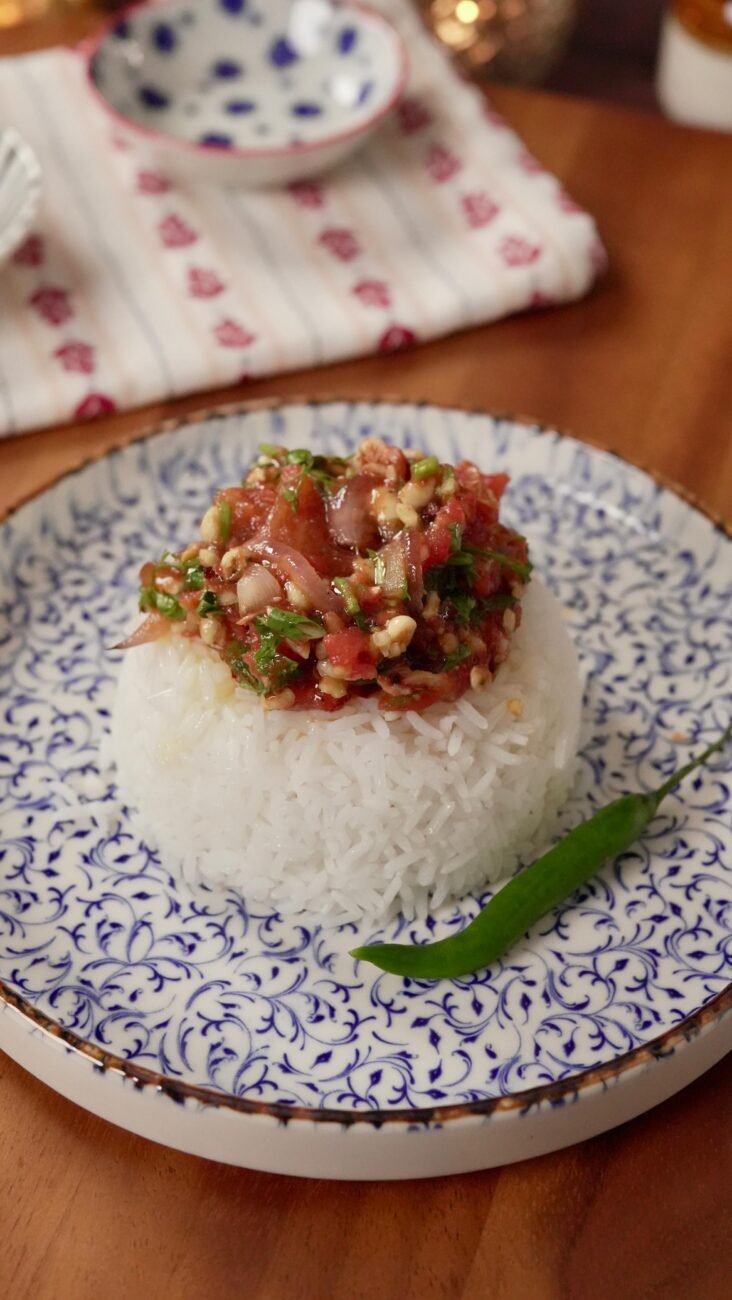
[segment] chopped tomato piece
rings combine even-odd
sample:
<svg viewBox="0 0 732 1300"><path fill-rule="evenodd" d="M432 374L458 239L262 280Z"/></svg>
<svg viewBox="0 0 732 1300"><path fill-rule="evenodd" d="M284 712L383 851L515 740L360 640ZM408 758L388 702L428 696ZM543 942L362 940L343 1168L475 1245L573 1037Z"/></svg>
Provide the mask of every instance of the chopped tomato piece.
<svg viewBox="0 0 732 1300"><path fill-rule="evenodd" d="M334 667L343 670L347 675L348 680L371 679L376 678L376 667L368 635L353 626L342 631L326 635L323 643L327 658Z"/></svg>
<svg viewBox="0 0 732 1300"><path fill-rule="evenodd" d="M440 509L425 535L428 548L428 553L424 563L425 570L437 565L444 565L452 552L454 544L454 528L464 528L466 521L466 515L464 507L458 499L453 497Z"/></svg>
<svg viewBox="0 0 732 1300"><path fill-rule="evenodd" d="M263 698L267 708L335 711L360 698L378 699L381 708L421 710L489 682L508 654L513 633L520 622L522 592L531 572L525 538L499 521L499 501L508 480L504 474L485 474L473 464L441 465L436 456L406 454L376 438L367 438L351 456L264 443L241 485L222 489L202 517L199 541L141 566L140 610L149 617L123 648L162 634L197 637L226 663L239 686Z"/></svg>
<svg viewBox="0 0 732 1300"><path fill-rule="evenodd" d="M288 465L282 470L280 494L275 497L275 504L264 530L266 538L283 542L306 557L318 574L328 577L351 572L353 560L351 552L344 554L333 544L328 529L324 502L311 478L302 472L299 465Z"/></svg>
<svg viewBox="0 0 732 1300"><path fill-rule="evenodd" d="M266 522L276 501L276 492L270 485L264 484L255 488L232 487L224 489L217 493L215 499L216 503L226 501L230 505L232 514L230 538L228 544L232 546L240 544L262 529Z"/></svg>

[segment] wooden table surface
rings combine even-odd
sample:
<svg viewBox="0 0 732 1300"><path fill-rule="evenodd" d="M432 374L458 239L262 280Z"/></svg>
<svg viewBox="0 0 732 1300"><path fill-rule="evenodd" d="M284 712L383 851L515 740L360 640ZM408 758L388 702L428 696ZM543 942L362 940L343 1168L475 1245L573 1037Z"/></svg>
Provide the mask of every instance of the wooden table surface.
<svg viewBox="0 0 732 1300"><path fill-rule="evenodd" d="M732 1278L732 1069L729 1058L668 1103L622 1129L533 1162L453 1179L403 1184L330 1184L252 1173L177 1154L127 1134L79 1110L0 1056L0 1213L4 1239L0 1259L0 1295L12 1300L59 1300L146 1293L157 1300L243 1297L249 1300L662 1300L727 1300ZM500 90L493 97L535 152L596 215L611 256L612 272L584 303L500 323L415 350L268 381L227 392L226 398L271 395L398 395L524 413L616 450L678 481L719 513L732 518L732 138L687 132L647 117L530 92ZM202 396L86 425L29 435L0 444L0 510L99 450L126 439L171 413L212 405Z"/></svg>

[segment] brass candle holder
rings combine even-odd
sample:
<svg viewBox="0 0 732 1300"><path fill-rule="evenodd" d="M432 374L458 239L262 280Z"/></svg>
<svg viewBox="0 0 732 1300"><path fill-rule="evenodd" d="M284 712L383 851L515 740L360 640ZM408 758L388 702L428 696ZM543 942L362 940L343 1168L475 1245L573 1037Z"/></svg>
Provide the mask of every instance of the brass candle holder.
<svg viewBox="0 0 732 1300"><path fill-rule="evenodd" d="M526 84L539 83L548 76L563 53L573 27L577 9L577 0L419 0L424 19L436 35L472 75L497 80L517 81Z"/></svg>

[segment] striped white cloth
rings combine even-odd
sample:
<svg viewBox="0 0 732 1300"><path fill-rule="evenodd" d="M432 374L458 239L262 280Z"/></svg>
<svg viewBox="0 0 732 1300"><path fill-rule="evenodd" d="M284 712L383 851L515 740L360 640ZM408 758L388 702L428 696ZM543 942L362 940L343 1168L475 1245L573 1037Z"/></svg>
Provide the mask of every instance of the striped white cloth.
<svg viewBox="0 0 732 1300"><path fill-rule="evenodd" d="M537 305L574 300L588 289L605 258L594 223L524 149L520 140L458 75L422 27L408 0L381 0L407 38L412 71L408 91L394 115L355 159L321 180L259 193L172 184L125 138L88 94L80 54L63 49L0 62L0 120L15 126L35 148L44 169L44 197L38 227L0 273L0 432L5 435L268 374L404 346Z"/></svg>

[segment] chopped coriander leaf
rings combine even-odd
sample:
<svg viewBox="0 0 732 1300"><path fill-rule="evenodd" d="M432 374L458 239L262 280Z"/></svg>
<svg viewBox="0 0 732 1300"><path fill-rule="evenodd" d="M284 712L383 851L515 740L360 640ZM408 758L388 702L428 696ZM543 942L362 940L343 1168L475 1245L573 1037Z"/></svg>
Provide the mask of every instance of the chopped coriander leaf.
<svg viewBox="0 0 732 1300"><path fill-rule="evenodd" d="M439 463L436 457L432 456L420 460L414 463L411 468L411 476L413 480L420 481L436 475L439 468Z"/></svg>
<svg viewBox="0 0 732 1300"><path fill-rule="evenodd" d="M156 608L157 604L156 598L158 593L154 587L140 587L138 606L141 611Z"/></svg>
<svg viewBox="0 0 732 1300"><path fill-rule="evenodd" d="M305 471L320 491L322 495L330 496L334 494L333 476L323 469L315 467Z"/></svg>
<svg viewBox="0 0 732 1300"><path fill-rule="evenodd" d="M282 496L292 507L294 513L297 515L299 506L299 492L302 481L302 478L296 487L285 487L282 491Z"/></svg>
<svg viewBox="0 0 732 1300"><path fill-rule="evenodd" d="M224 610L219 603L218 598L214 592L206 590L200 600L197 608L197 612L201 617L212 616L220 616L224 614Z"/></svg>
<svg viewBox="0 0 732 1300"><path fill-rule="evenodd" d="M464 593L455 593L450 596L450 600L456 612L458 620L461 626L468 627L478 604L477 600L474 596Z"/></svg>
<svg viewBox="0 0 732 1300"><path fill-rule="evenodd" d="M260 695L265 693L267 688L264 683L257 678L245 661L244 656L247 648L239 642L234 641L229 644L226 653L226 659L232 671L237 678L240 684Z"/></svg>
<svg viewBox="0 0 732 1300"><path fill-rule="evenodd" d="M276 656L279 642L277 638L271 634L264 634L261 639L260 644L254 654L254 660L258 671L263 674L267 673Z"/></svg>
<svg viewBox="0 0 732 1300"><path fill-rule="evenodd" d="M462 590L461 584L467 580L469 584L473 576L472 569L463 567L460 563L453 565L449 561L445 565L433 567L425 573L424 578L426 588L437 592L441 599L449 597L454 593Z"/></svg>
<svg viewBox="0 0 732 1300"><path fill-rule="evenodd" d="M480 604L480 613L514 608L518 602L511 594L498 594L485 598Z"/></svg>
<svg viewBox="0 0 732 1300"><path fill-rule="evenodd" d="M271 663L267 673L267 691L278 692L290 681L297 677L303 666L285 655L277 655Z"/></svg>
<svg viewBox="0 0 732 1300"><path fill-rule="evenodd" d="M313 466L314 458L312 452L305 449L294 449L287 452L285 459L286 464L301 464L305 469L309 469Z"/></svg>
<svg viewBox="0 0 732 1300"><path fill-rule="evenodd" d="M451 550L453 554L457 554L461 552L463 529L462 525L456 523L448 525L451 538Z"/></svg>
<svg viewBox="0 0 732 1300"><path fill-rule="evenodd" d="M473 565L473 556L469 553L463 550L456 550L451 555L446 562L446 565L456 567L471 568Z"/></svg>
<svg viewBox="0 0 732 1300"><path fill-rule="evenodd" d="M448 672L468 658L469 658L472 652L468 646L464 644L460 644L457 649L446 657L443 664L443 671Z"/></svg>
<svg viewBox="0 0 732 1300"><path fill-rule="evenodd" d="M272 459L279 459L282 450L280 447L264 442L263 442L258 445L261 454Z"/></svg>
<svg viewBox="0 0 732 1300"><path fill-rule="evenodd" d="M268 672L277 657L278 648L283 640L302 640L319 639L325 635L325 630L321 623L290 611L272 607L267 614L254 620L254 626L260 638L260 644L254 655L256 667L263 674Z"/></svg>
<svg viewBox="0 0 732 1300"><path fill-rule="evenodd" d="M266 615L255 618L254 624L260 634L267 633L278 635L281 639L298 640L318 639L325 636L325 628L321 623L305 616L288 610L272 607Z"/></svg>
<svg viewBox="0 0 732 1300"><path fill-rule="evenodd" d="M327 467L327 459L319 455L315 455L306 449L294 449L286 453L285 463L300 465L304 474L309 476L323 495L330 495L332 490L332 476ZM297 511L297 497L292 493L299 493L301 482L296 489L285 489L283 495L293 504L293 508Z"/></svg>
<svg viewBox="0 0 732 1300"><path fill-rule="evenodd" d="M532 566L530 562L525 563L517 560L498 551L482 548L466 543L462 549L470 555L493 560L512 571L525 580L529 580L532 570Z"/></svg>
<svg viewBox="0 0 732 1300"><path fill-rule="evenodd" d="M225 543L228 541L231 534L232 520L232 510L229 501L223 499L218 504L218 524L219 538L220 542Z"/></svg>

